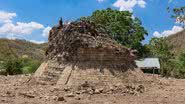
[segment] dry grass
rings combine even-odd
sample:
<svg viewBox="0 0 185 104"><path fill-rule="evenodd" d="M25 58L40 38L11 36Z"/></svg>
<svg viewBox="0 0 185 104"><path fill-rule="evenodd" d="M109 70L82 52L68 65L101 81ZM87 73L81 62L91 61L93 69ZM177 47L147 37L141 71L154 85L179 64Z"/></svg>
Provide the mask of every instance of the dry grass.
<svg viewBox="0 0 185 104"><path fill-rule="evenodd" d="M185 30L184 30L180 32L179 32L168 37L167 39L172 46L173 44L173 48L172 51L173 51L175 55L179 55L180 52L185 51Z"/></svg>

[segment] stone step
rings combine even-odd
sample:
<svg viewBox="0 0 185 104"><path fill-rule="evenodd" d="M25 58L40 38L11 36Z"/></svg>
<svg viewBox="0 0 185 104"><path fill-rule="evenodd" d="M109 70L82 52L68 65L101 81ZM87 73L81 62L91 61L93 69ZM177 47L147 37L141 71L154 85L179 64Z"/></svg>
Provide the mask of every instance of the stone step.
<svg viewBox="0 0 185 104"><path fill-rule="evenodd" d="M59 68L52 68L48 67L48 70L44 72L43 73L41 77L39 79L43 81L46 81L47 83L51 83L50 82L54 84L57 82L63 71L63 69Z"/></svg>
<svg viewBox="0 0 185 104"><path fill-rule="evenodd" d="M63 70L65 67L51 66L49 65L48 68L51 69L62 71L63 71Z"/></svg>
<svg viewBox="0 0 185 104"><path fill-rule="evenodd" d="M73 69L72 70L71 66L69 66L65 68L63 72L60 76L58 82L57 80L57 85L60 85L58 86L63 85L64 85L68 83L68 81Z"/></svg>
<svg viewBox="0 0 185 104"><path fill-rule="evenodd" d="M47 63L45 63L41 66L42 70L42 72L38 73L39 79L41 81L43 81L49 83L56 83L59 79L61 75L62 74L64 69L65 69L65 66L56 62L57 61L47 61Z"/></svg>
<svg viewBox="0 0 185 104"><path fill-rule="evenodd" d="M49 76L53 77L57 77L60 76L60 73L55 73L47 72L42 75L44 76L48 77L46 76L51 77Z"/></svg>

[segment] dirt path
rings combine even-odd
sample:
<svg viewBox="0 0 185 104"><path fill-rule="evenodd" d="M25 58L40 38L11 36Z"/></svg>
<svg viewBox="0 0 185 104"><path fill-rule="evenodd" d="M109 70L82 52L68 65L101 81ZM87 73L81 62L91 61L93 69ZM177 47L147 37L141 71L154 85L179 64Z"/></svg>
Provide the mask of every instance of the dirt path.
<svg viewBox="0 0 185 104"><path fill-rule="evenodd" d="M154 80L143 84L145 86L145 90L143 93L139 93L135 95L131 94L127 94L114 93L106 94L102 93L98 94L81 94L75 95L68 92L67 93L61 89L54 86L38 84L35 82L28 83L31 77L32 76L0 76L0 104L185 104L185 80L183 79L169 79L157 77L150 75L148 77ZM155 81L157 78L157 82Z"/></svg>

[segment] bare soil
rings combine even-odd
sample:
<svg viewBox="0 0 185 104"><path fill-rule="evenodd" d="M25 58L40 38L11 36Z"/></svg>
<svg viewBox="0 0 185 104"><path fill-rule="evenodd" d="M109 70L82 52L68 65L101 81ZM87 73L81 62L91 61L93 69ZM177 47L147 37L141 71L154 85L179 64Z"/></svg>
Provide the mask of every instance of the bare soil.
<svg viewBox="0 0 185 104"><path fill-rule="evenodd" d="M162 77L155 75L146 75L148 80L146 81L142 81L142 82L138 84L144 86L144 91L133 93L128 93L128 89L133 88L127 86L136 86L136 84L134 83L125 83L124 88L126 89L127 87L127 92L121 93L120 93L118 89L116 93L114 92L116 88L111 88L113 92L107 92L103 93L103 90L95 93L90 93L74 92L70 91L70 88L65 88L65 89L52 85L42 84L37 82L33 80L31 75L25 76L26 75L23 75L19 76L0 76L0 104L184 104L185 102L185 79L184 79L162 78Z"/></svg>

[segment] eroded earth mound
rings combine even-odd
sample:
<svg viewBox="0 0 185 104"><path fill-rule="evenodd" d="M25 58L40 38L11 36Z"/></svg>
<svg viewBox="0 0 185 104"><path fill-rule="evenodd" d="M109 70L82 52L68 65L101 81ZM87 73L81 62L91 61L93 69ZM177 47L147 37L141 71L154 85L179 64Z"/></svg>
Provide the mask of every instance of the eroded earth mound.
<svg viewBox="0 0 185 104"><path fill-rule="evenodd" d="M48 57L48 61L42 64L35 74L36 77L40 80L47 81L48 83L55 84L62 86L66 85L69 86L78 86L86 82L96 83L111 84L121 83L123 81L120 79L125 71L130 70L134 70L135 65L134 61L135 57L133 51L115 42L104 28L93 23L88 21L79 20L74 22L68 23L63 25L63 24L59 22L59 25L52 28L49 35L49 47L46 53L47 57Z"/></svg>

